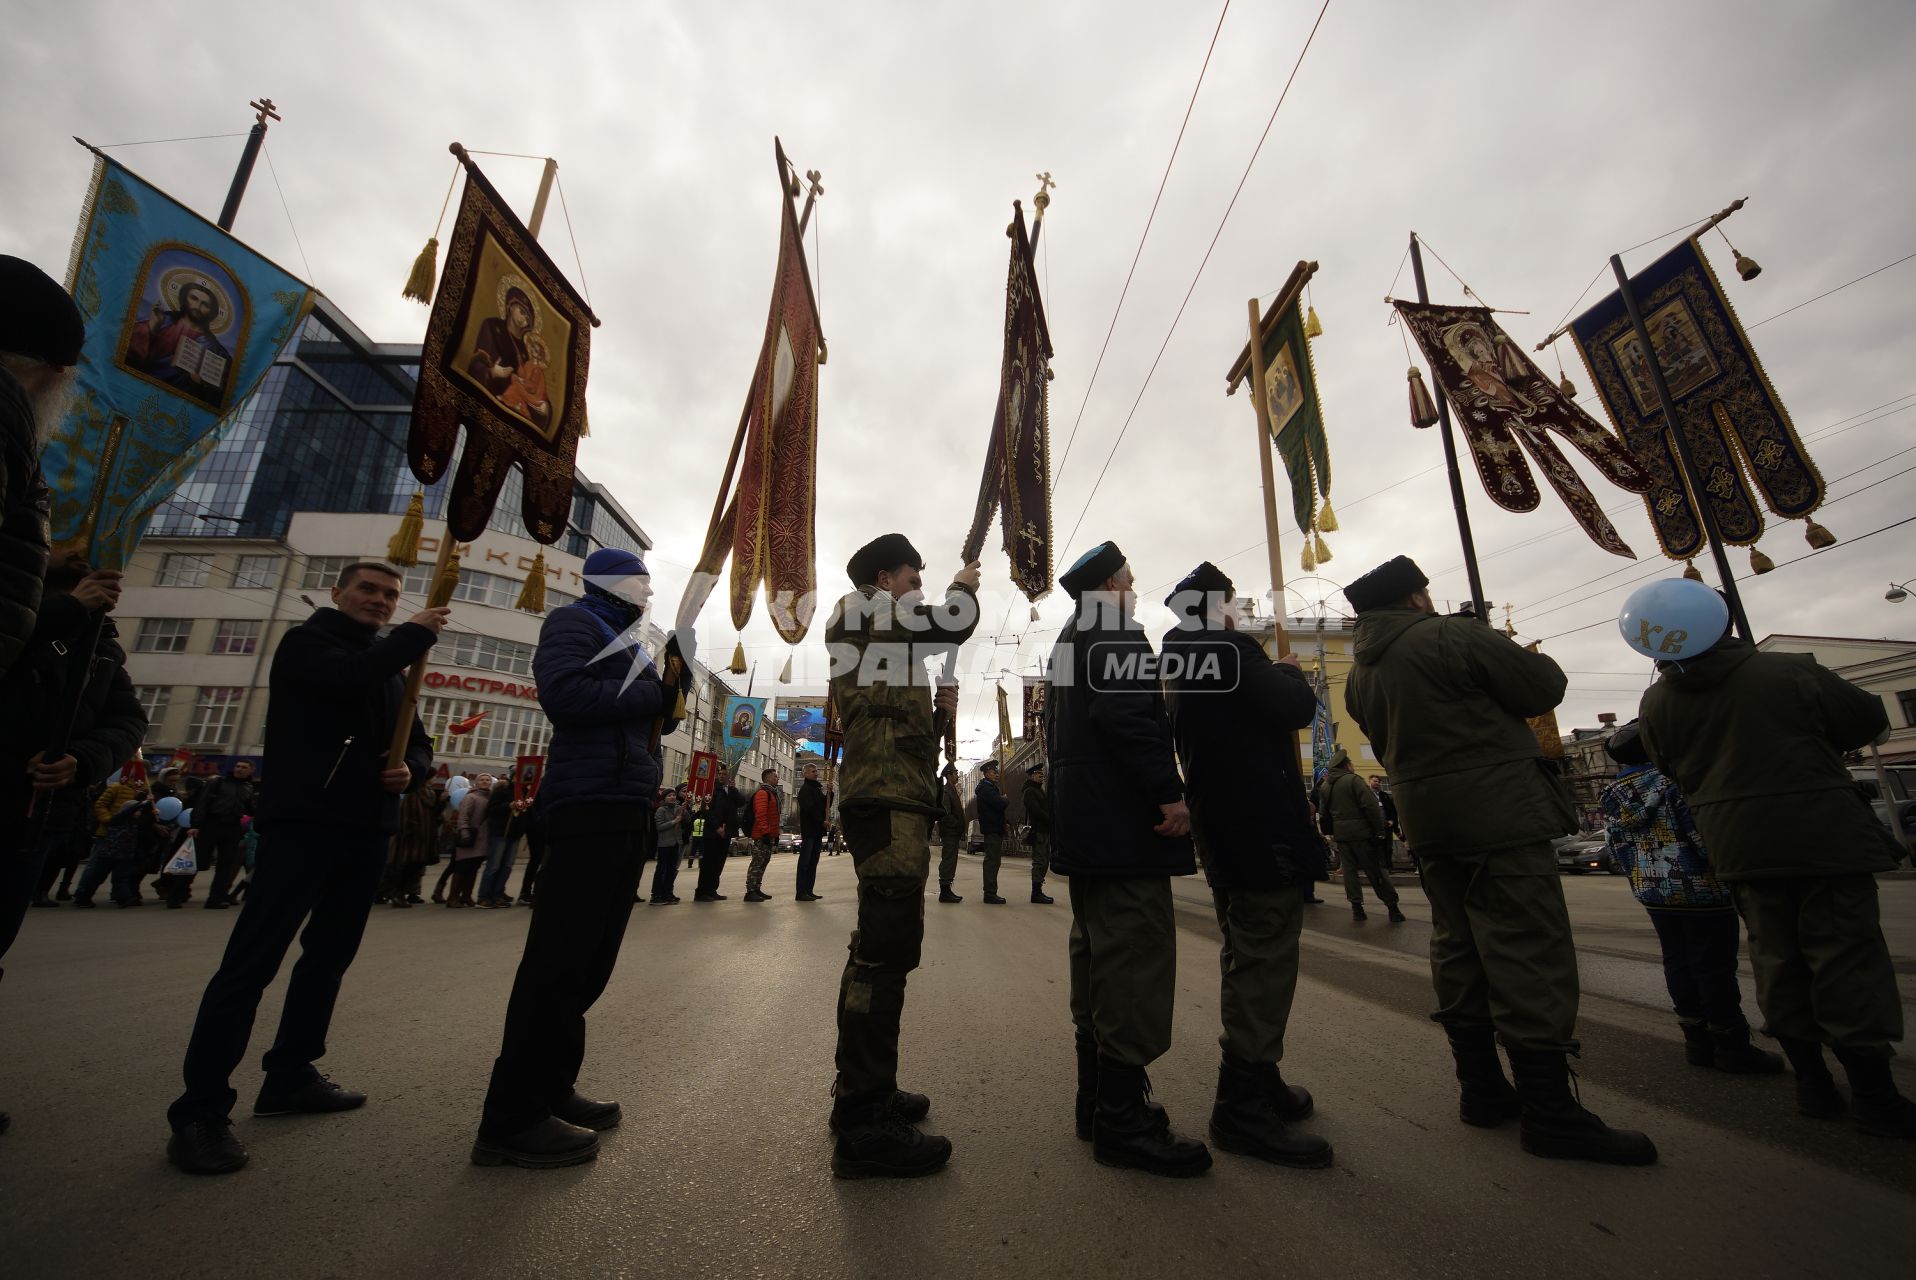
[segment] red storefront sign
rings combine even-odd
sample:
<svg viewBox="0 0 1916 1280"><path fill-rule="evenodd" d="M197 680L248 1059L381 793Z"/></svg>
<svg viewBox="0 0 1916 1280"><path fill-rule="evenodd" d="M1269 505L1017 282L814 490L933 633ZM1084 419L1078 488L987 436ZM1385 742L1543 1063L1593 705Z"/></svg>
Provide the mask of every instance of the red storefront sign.
<svg viewBox="0 0 1916 1280"><path fill-rule="evenodd" d="M537 700L537 685L515 683L490 677L433 671L428 671L424 678L426 688L455 690L471 693L484 693L533 701Z"/></svg>

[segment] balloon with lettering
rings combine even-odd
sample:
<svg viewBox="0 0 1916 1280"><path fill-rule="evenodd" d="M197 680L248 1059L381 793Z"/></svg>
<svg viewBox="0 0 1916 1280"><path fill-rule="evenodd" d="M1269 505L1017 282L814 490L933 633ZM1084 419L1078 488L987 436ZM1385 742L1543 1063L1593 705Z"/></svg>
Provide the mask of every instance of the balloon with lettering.
<svg viewBox="0 0 1916 1280"><path fill-rule="evenodd" d="M1630 594L1617 621L1623 640L1639 653L1658 662L1694 659L1714 647L1729 630L1729 609L1723 597L1703 583L1683 578L1648 583Z"/></svg>

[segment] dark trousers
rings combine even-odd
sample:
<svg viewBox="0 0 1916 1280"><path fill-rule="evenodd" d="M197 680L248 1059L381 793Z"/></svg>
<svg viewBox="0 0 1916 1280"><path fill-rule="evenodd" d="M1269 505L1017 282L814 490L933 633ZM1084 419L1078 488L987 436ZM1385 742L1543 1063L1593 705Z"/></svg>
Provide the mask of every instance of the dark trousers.
<svg viewBox="0 0 1916 1280"><path fill-rule="evenodd" d="M201 827L195 841L196 857L201 869L213 869L213 874L208 901L217 902L226 900L234 881L243 865L240 843L242 833L237 823L227 826Z"/></svg>
<svg viewBox="0 0 1916 1280"><path fill-rule="evenodd" d="M525 872L522 878L519 897L523 901L529 901L533 898L537 877L543 862L546 845L546 838L543 825L530 827L526 832L525 841L527 860Z"/></svg>
<svg viewBox="0 0 1916 1280"><path fill-rule="evenodd" d="M90 821L75 831L55 837L45 852L35 896L42 899L48 898L57 880L63 890L70 889L80 864L86 859L92 841ZM4 954L4 948L0 948L0 954Z"/></svg>
<svg viewBox="0 0 1916 1280"><path fill-rule="evenodd" d="M1661 946L1666 983L1676 1015L1686 1021L1701 1021L1716 1029L1733 1029L1747 1024L1742 1012L1737 966L1741 935L1740 923L1733 908L1714 910L1649 910L1649 915Z"/></svg>
<svg viewBox="0 0 1916 1280"><path fill-rule="evenodd" d="M507 1008L501 1052L495 1061L479 1131L484 1140L505 1140L548 1118L573 1093L585 1053L585 1015L609 983L631 914L650 832L648 811L644 829L582 834L550 833L533 918Z"/></svg>
<svg viewBox="0 0 1916 1280"><path fill-rule="evenodd" d="M681 850L678 844L658 847L651 891L651 900L655 902L668 900L673 897Z"/></svg>
<svg viewBox="0 0 1916 1280"><path fill-rule="evenodd" d="M11 827L0 850L0 958L4 955L16 938L39 880L42 862L48 845L48 838L31 829L39 824L31 824L24 816L29 791L26 787L9 787L0 790L0 797L13 806L7 811ZM43 806L51 801L44 792L40 801Z"/></svg>
<svg viewBox="0 0 1916 1280"><path fill-rule="evenodd" d="M699 850L699 870L696 893L703 895L717 894L720 885L720 881L729 850L729 837L719 836L705 836L702 841Z"/></svg>
<svg viewBox="0 0 1916 1280"><path fill-rule="evenodd" d="M1146 1067L1170 1048L1176 977L1176 929L1169 877L1118 878L1077 875L1068 879L1072 924L1068 940L1071 1012L1077 1031L1093 1036L1102 1055L1131 1066Z"/></svg>
<svg viewBox="0 0 1916 1280"><path fill-rule="evenodd" d="M381 832L280 823L260 835L250 886L219 967L205 990L184 1060L185 1091L169 1108L168 1117L175 1130L197 1120L216 1120L228 1116L237 1097L229 1078L244 1056L262 994L275 977L295 936L300 936L301 954L293 969L275 1042L261 1062L266 1075L294 1083L317 1074L311 1064L324 1055L326 1035L345 972L356 954L386 860L389 836Z"/></svg>
<svg viewBox="0 0 1916 1280"><path fill-rule="evenodd" d="M801 842L796 873L796 884L795 893L799 898L814 893L816 873L821 853L823 834L822 829L804 828L801 833Z"/></svg>
<svg viewBox="0 0 1916 1280"><path fill-rule="evenodd" d="M1740 915L1748 927L1757 998L1769 1030L1781 1040L1812 1040L1849 1053L1886 1057L1903 1035L1904 1023L1893 961L1881 931L1877 881L1869 872L1828 876L1734 881L1730 886Z"/></svg>

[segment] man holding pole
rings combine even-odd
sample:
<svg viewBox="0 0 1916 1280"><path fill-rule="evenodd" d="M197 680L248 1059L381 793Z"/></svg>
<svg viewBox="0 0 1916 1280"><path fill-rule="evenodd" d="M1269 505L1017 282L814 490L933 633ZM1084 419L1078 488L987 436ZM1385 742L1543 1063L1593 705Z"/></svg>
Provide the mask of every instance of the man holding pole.
<svg viewBox="0 0 1916 1280"><path fill-rule="evenodd" d="M236 1171L248 1161L244 1146L231 1134L230 1110L237 1099L229 1078L246 1051L260 998L298 934L303 954L293 970L275 1043L262 1060L266 1077L254 1106L255 1115L344 1111L364 1105L365 1095L340 1088L316 1070L344 973L355 956L398 824L399 796L431 776L431 742L412 713L403 764L388 768L385 752L405 704L403 672L435 643L451 612L445 607L427 607L380 639L400 598L401 578L389 565L359 561L342 570L327 607L284 635L272 662L255 871L222 960L204 994L184 1060L185 1091L169 1107L169 1160L184 1171L201 1175Z"/></svg>

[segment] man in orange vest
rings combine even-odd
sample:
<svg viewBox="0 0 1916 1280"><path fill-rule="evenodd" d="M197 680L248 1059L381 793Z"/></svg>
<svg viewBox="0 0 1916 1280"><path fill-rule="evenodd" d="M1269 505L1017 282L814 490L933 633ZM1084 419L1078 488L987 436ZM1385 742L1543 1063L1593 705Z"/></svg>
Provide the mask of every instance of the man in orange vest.
<svg viewBox="0 0 1916 1280"><path fill-rule="evenodd" d="M781 798L777 788L777 774L775 769L767 768L761 774L761 785L752 798L751 834L756 844L748 870L746 891L743 900L747 902L764 902L771 896L763 892L763 878L771 856L776 848L780 828Z"/></svg>

